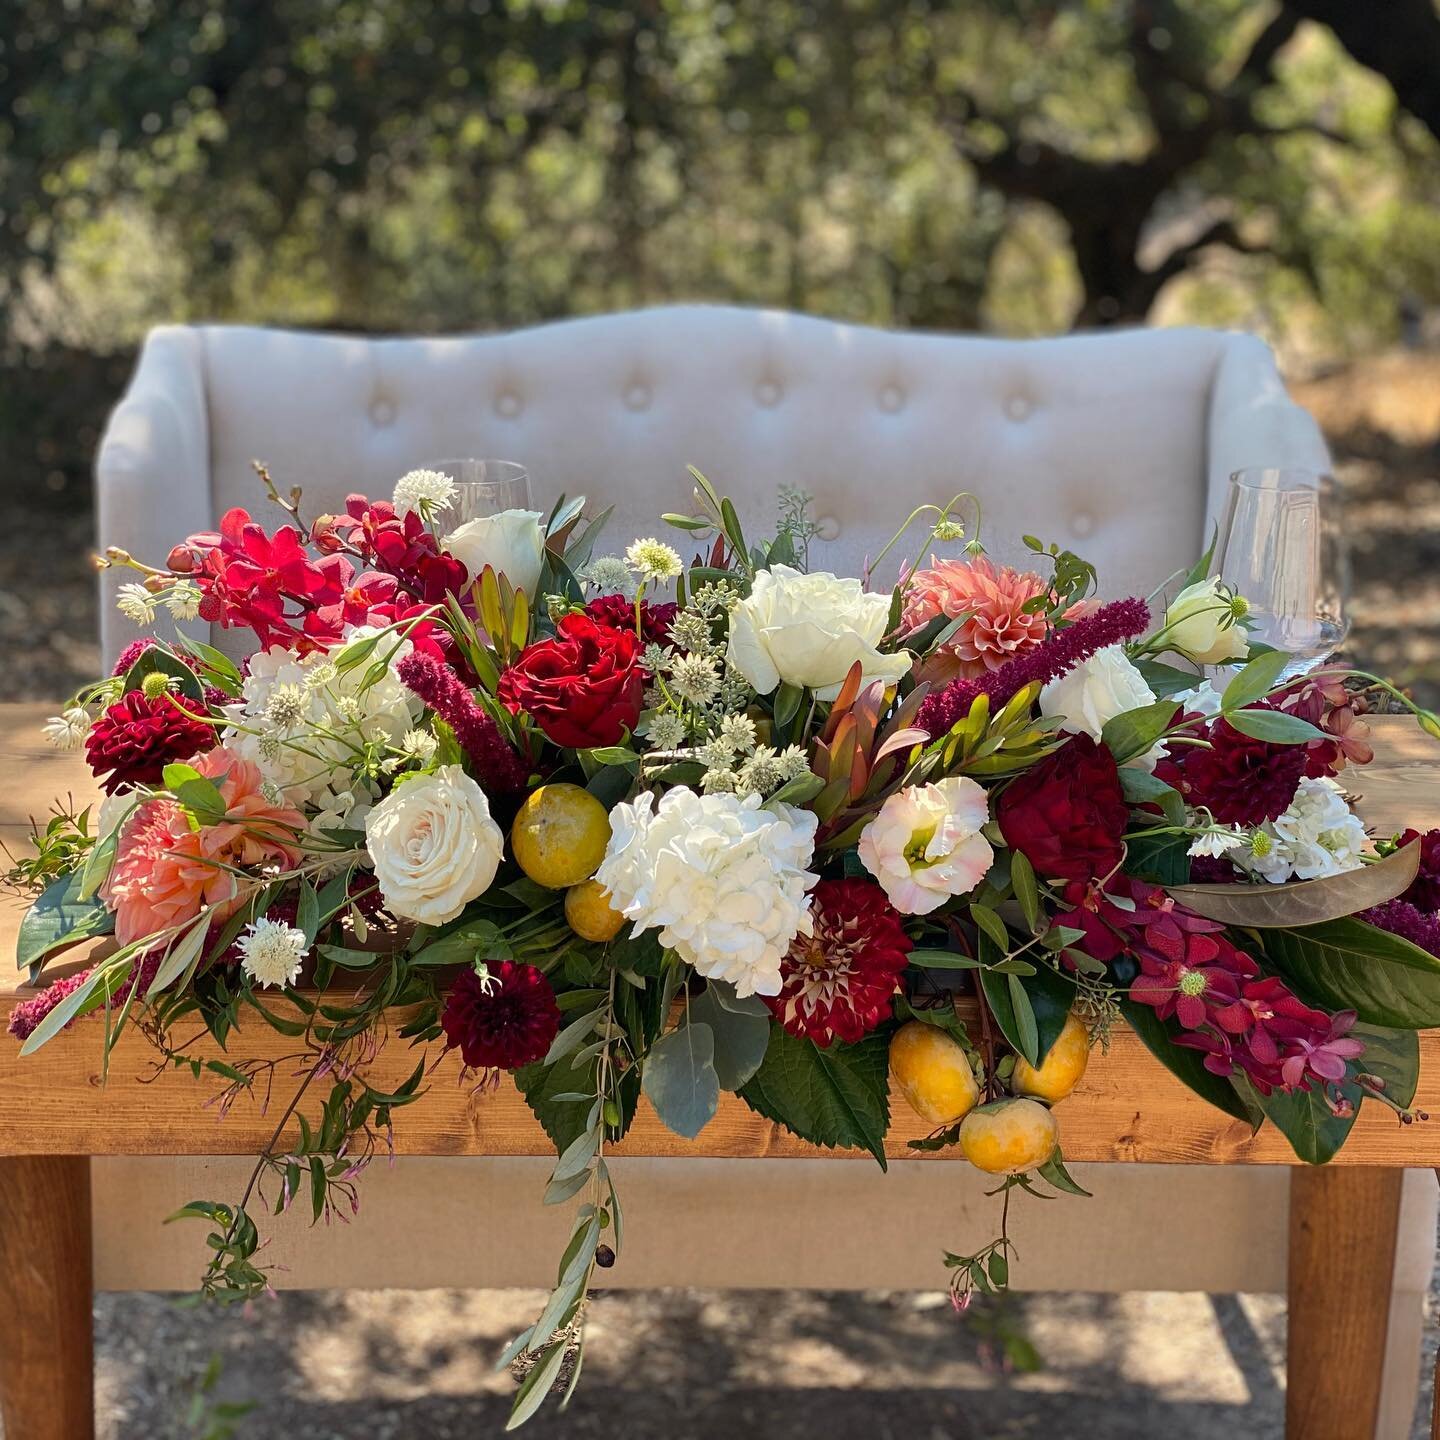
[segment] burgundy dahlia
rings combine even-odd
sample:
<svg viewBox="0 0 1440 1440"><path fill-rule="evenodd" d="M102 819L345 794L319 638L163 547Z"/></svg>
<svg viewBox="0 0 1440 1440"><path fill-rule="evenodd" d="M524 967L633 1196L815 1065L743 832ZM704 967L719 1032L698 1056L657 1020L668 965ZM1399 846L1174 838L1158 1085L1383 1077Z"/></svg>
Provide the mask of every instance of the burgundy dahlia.
<svg viewBox="0 0 1440 1440"><path fill-rule="evenodd" d="M878 885L862 879L820 880L813 892L813 935L796 937L781 965L782 987L778 995L764 1001L786 1032L825 1048L837 1039L845 1043L856 1043L892 1014L892 1001L912 945L902 928L900 918Z"/></svg>
<svg viewBox="0 0 1440 1440"><path fill-rule="evenodd" d="M584 605L585 613L600 624L623 630L635 630L635 604L620 593L595 597ZM640 608L640 636L644 644L653 643L663 645L668 642L672 625L678 612L678 605L674 602L653 603L642 600Z"/></svg>
<svg viewBox="0 0 1440 1440"><path fill-rule="evenodd" d="M1179 790L1189 805L1207 808L1220 823L1253 826L1278 818L1290 805L1308 763L1304 745L1282 745L1255 739L1240 732L1220 717L1208 726L1209 747L1187 746L1158 765L1156 774Z"/></svg>
<svg viewBox="0 0 1440 1440"><path fill-rule="evenodd" d="M213 748L217 739L216 728L186 712L194 701L178 700L166 692L150 699L136 689L108 708L90 729L86 741L86 760L108 793L128 784L160 785L165 765Z"/></svg>
<svg viewBox="0 0 1440 1440"><path fill-rule="evenodd" d="M516 1069L543 1059L560 1027L560 1013L552 988L543 973L534 966L504 960L490 967L485 977L469 968L458 977L447 998L441 1020L449 1048L459 1048L466 1065L474 1069Z"/></svg>

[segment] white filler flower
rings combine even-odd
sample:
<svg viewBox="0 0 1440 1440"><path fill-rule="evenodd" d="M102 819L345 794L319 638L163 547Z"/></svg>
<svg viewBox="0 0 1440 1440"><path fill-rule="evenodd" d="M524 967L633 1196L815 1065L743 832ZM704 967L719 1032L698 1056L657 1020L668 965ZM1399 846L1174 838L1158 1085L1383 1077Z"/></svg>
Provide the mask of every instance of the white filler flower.
<svg viewBox="0 0 1440 1440"><path fill-rule="evenodd" d="M780 964L796 934L811 934L808 893L819 877L807 868L812 859L817 816L782 805L766 810L757 794L741 798L729 792L702 796L681 786L666 793L657 806L649 791L611 810L612 836L595 878L610 893L611 903L635 924L635 933L658 927L660 941L708 978L730 980L739 996L778 994L781 988Z"/></svg>
<svg viewBox="0 0 1440 1440"><path fill-rule="evenodd" d="M245 933L239 936L236 943L240 951L243 971L261 987L293 985L298 978L307 946L305 932L281 922L263 917L248 925Z"/></svg>
<svg viewBox="0 0 1440 1440"><path fill-rule="evenodd" d="M394 510L400 515L418 511L422 516L451 507L455 493L455 485L450 476L438 471L426 469L417 469L408 472L396 483L393 496Z"/></svg>
<svg viewBox="0 0 1440 1440"><path fill-rule="evenodd" d="M980 882L993 860L992 847L979 831L989 818L986 790L969 777L947 777L937 783L908 787L890 796L861 834L857 852L864 867L880 882L892 904L903 914L928 914L952 897L968 893Z"/></svg>
<svg viewBox="0 0 1440 1440"><path fill-rule="evenodd" d="M886 633L891 596L865 592L857 579L842 579L829 572L806 574L785 565L775 565L756 576L750 595L736 604L731 613L727 660L761 696L771 694L782 681L812 689L821 700L834 700L853 662L860 661L864 681L898 681L912 667L909 653L881 654L876 648Z"/></svg>
<svg viewBox="0 0 1440 1440"><path fill-rule="evenodd" d="M395 916L434 925L447 923L491 886L503 855L503 834L491 816L485 793L460 765L444 765L431 775L404 780L365 817L366 844L386 906Z"/></svg>
<svg viewBox="0 0 1440 1440"><path fill-rule="evenodd" d="M91 727L91 719L86 709L76 706L65 709L60 715L49 718L44 722L43 732L47 741L53 746L63 751L75 750L83 743Z"/></svg>

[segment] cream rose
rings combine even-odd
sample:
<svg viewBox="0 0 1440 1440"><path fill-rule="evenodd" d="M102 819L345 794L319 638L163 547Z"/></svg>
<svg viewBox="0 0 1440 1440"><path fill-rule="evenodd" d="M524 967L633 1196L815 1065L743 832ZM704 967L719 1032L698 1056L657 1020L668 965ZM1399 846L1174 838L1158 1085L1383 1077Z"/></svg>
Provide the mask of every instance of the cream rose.
<svg viewBox="0 0 1440 1440"><path fill-rule="evenodd" d="M441 540L442 548L464 563L473 578L478 578L487 564L499 574L504 574L512 586L533 599L537 592L543 561L545 538L540 511L508 510L496 514L469 520Z"/></svg>
<svg viewBox="0 0 1440 1440"><path fill-rule="evenodd" d="M1044 686L1038 699L1042 716L1062 717L1064 730L1074 733L1083 732L1100 742L1104 724L1119 714L1154 703L1157 698L1119 644L1102 649L1055 681Z"/></svg>
<svg viewBox="0 0 1440 1440"><path fill-rule="evenodd" d="M749 597L737 604L731 613L727 659L761 696L773 692L782 681L811 689L823 700L834 699L852 665L859 660L866 683L879 678L892 683L908 673L913 659L907 653L881 654L876 648L886 631L891 597L863 592L859 580L839 578L828 572L805 574L782 564L757 574Z"/></svg>
<svg viewBox="0 0 1440 1440"><path fill-rule="evenodd" d="M969 777L948 777L936 783L905 788L890 796L860 835L857 852L863 865L880 883L894 907L903 914L926 915L952 897L968 893L977 886L993 861L993 850L980 831L990 817L986 791Z"/></svg>
<svg viewBox="0 0 1440 1440"><path fill-rule="evenodd" d="M402 782L365 817L366 844L387 909L399 917L437 926L455 918L468 902L483 894L493 881L503 854L503 834L492 818L484 791L457 765L445 765L431 775Z"/></svg>
<svg viewBox="0 0 1440 1440"><path fill-rule="evenodd" d="M1235 613L1230 598L1220 592L1220 580L1213 577L1185 587L1170 604L1165 614L1164 641L1167 648L1199 664L1217 665L1245 657L1249 649L1246 631L1235 622Z"/></svg>

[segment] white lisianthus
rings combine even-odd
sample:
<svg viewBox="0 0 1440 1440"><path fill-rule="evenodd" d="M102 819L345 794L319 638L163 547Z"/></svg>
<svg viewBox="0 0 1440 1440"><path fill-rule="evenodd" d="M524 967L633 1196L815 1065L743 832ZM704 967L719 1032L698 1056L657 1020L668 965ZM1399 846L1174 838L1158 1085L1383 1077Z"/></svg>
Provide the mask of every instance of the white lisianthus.
<svg viewBox="0 0 1440 1440"><path fill-rule="evenodd" d="M1058 679L1044 686L1038 699L1042 715L1062 717L1062 730L1074 733L1085 733L1099 743L1106 722L1120 714L1154 703L1157 698L1137 668L1126 655L1122 645L1104 647ZM1148 768L1153 769L1158 751L1141 758Z"/></svg>
<svg viewBox="0 0 1440 1440"><path fill-rule="evenodd" d="M1236 621L1244 612L1244 602L1238 595L1233 599L1221 591L1219 578L1211 577L1183 588L1167 608L1164 623L1164 646L1198 664L1222 664L1245 657L1249 647L1247 633Z"/></svg>
<svg viewBox="0 0 1440 1440"><path fill-rule="evenodd" d="M1222 708L1222 695L1208 678L1192 689L1174 694L1172 698L1180 704L1183 713L1200 715L1209 718L1218 715Z"/></svg>
<svg viewBox="0 0 1440 1440"><path fill-rule="evenodd" d="M821 700L834 700L852 664L861 662L864 681L897 682L912 667L909 653L881 654L876 648L886 633L891 597L880 593L866 593L857 579L842 579L829 572L806 574L782 564L757 574L750 594L731 610L727 660L761 696L771 694L782 681L812 689Z"/></svg>
<svg viewBox="0 0 1440 1440"><path fill-rule="evenodd" d="M949 899L972 891L992 864L993 850L980 831L990 817L986 791L969 777L948 777L936 783L907 787L890 796L859 837L858 852L862 864L880 883L894 907L903 914L928 914Z"/></svg>
<svg viewBox="0 0 1440 1440"><path fill-rule="evenodd" d="M434 773L403 781L365 817L366 844L385 905L393 915L431 925L446 924L491 886L503 855L504 835L491 816L484 790L458 765L443 765Z"/></svg>
<svg viewBox="0 0 1440 1440"><path fill-rule="evenodd" d="M1216 827L1202 832L1193 839L1187 850L1187 854L1193 857L1220 858L1230 857L1233 861L1238 858L1236 852L1249 844L1249 834L1239 827Z"/></svg>
<svg viewBox="0 0 1440 1440"><path fill-rule="evenodd" d="M1328 877L1359 868L1371 846L1361 821L1348 807L1341 786L1329 777L1302 777L1290 805L1282 815L1262 826L1245 851L1229 856L1245 868L1271 883Z"/></svg>
<svg viewBox="0 0 1440 1440"><path fill-rule="evenodd" d="M708 978L731 981L739 996L778 994L781 988L781 962L797 934L811 934L808 895L818 878L810 869L818 817L784 805L763 809L759 795L701 794L678 786L658 801L648 791L610 811L612 836L595 878L609 892L611 904L635 924L635 933L658 927L660 941Z"/></svg>
<svg viewBox="0 0 1440 1440"><path fill-rule="evenodd" d="M244 972L257 984L263 987L293 985L299 976L303 960L308 947L304 931L279 921L263 917L249 924L236 942Z"/></svg>
<svg viewBox="0 0 1440 1440"><path fill-rule="evenodd" d="M537 592L544 558L545 536L541 512L515 509L470 520L445 536L441 542L442 547L465 565L472 578L478 578L486 565L509 580L511 586L533 599Z"/></svg>
<svg viewBox="0 0 1440 1440"><path fill-rule="evenodd" d="M333 789L350 789L350 772L359 746L381 738L396 746L423 712L423 704L396 675L394 667L414 649L409 641L371 626L349 627L336 650L299 655L278 646L251 656L239 701L225 708L231 724L222 737L235 753L258 765L264 778L278 786L289 804L321 803ZM368 659L341 672L332 659L349 644L380 635ZM386 661L385 673L371 680L370 673L378 659Z"/></svg>

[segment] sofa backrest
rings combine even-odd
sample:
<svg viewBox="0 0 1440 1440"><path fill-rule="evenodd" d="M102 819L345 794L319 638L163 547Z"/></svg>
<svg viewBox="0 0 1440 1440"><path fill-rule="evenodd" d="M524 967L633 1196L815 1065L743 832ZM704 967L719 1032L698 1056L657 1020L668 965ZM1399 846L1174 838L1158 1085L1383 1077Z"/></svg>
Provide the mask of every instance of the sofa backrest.
<svg viewBox="0 0 1440 1440"><path fill-rule="evenodd" d="M537 507L563 491L616 507L601 552L659 530L661 511L691 509L687 464L694 464L735 500L749 533L763 533L774 518L777 486L808 490L829 544L813 547L811 566L856 574L915 506L971 490L983 501L983 538L1002 559L1023 559L1018 536L1031 532L1079 550L1099 566L1105 593L1145 593L1199 553L1225 469L1241 464L1325 463L1315 427L1285 399L1267 349L1251 337L1194 329L1119 332L1042 340L1007 340L882 331L789 314L723 307L680 306L570 321L508 334L436 339L371 339L244 327L172 327L152 332L131 395L138 406L157 385L175 402L163 424L204 428L187 443L204 480L183 477L184 463L146 478L143 427L119 408L99 460L102 543L128 543L105 532L155 531L149 553L163 557L183 516L192 530L239 504L271 522L250 462L263 458L281 489L303 485L307 515L337 509L351 490L386 497L402 472L443 456L511 458L529 466ZM106 506L107 449L126 504Z"/></svg>

